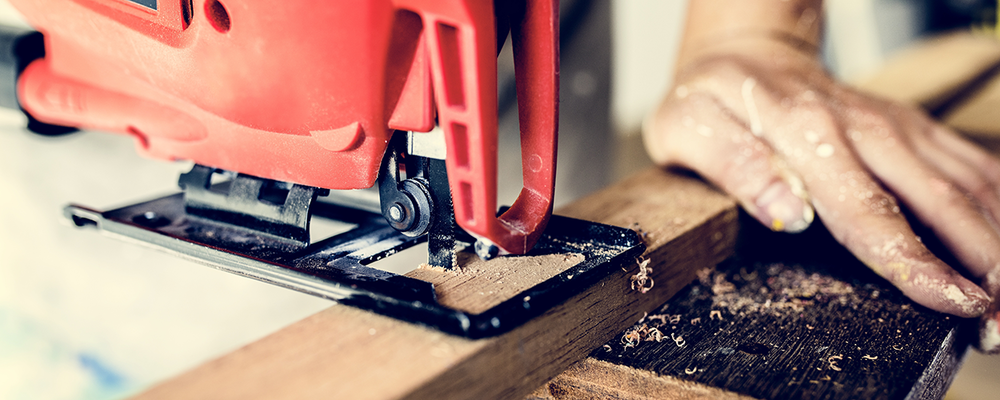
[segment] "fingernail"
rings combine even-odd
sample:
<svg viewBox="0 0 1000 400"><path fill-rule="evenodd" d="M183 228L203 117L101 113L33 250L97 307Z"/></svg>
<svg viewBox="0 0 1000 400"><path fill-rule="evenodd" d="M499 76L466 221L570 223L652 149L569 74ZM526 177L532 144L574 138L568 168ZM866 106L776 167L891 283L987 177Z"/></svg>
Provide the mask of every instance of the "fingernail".
<svg viewBox="0 0 1000 400"><path fill-rule="evenodd" d="M775 231L781 231L795 233L803 231L810 225L814 218L814 213L811 206L799 196L795 195L784 181L777 181L768 186L758 197L755 204L764 219L770 219L770 228Z"/></svg>
<svg viewBox="0 0 1000 400"><path fill-rule="evenodd" d="M982 289L976 286L962 288L962 292L965 296L965 304L961 304L971 316L976 316L983 315L986 311L992 301L989 295L985 293Z"/></svg>

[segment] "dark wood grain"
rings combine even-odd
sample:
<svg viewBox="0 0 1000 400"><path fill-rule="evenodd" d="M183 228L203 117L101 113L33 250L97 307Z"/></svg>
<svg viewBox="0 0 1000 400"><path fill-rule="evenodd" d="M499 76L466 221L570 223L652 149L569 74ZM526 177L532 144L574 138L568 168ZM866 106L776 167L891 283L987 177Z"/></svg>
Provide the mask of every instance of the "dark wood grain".
<svg viewBox="0 0 1000 400"><path fill-rule="evenodd" d="M940 398L948 387L968 342L963 320L929 310L909 301L897 290L863 266L834 241L820 225L799 236L769 233L746 221L737 254L714 271L704 271L699 279L658 310L592 353L588 362L600 361L621 367L613 372L619 380L636 379L633 375L652 374L666 381L682 380L698 390L711 387L731 394L770 399L875 399ZM577 393L595 382L575 376L560 376L545 389L552 393ZM641 327L658 329L666 339L656 342L647 334L632 348L623 337ZM672 391L680 398L696 393L681 387ZM683 341L672 340L670 336L683 337ZM647 384L651 388L665 383Z"/></svg>

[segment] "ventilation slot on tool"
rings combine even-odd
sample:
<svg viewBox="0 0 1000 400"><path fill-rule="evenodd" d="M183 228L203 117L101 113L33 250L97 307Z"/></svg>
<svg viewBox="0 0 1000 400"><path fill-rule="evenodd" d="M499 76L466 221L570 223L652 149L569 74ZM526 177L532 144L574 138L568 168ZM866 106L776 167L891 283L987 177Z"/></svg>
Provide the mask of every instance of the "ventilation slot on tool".
<svg viewBox="0 0 1000 400"><path fill-rule="evenodd" d="M217 0L210 0L205 5L205 10L206 16L213 27L221 33L227 33L231 27L230 17L225 7Z"/></svg>
<svg viewBox="0 0 1000 400"><path fill-rule="evenodd" d="M471 169L470 168L469 146L467 128L465 125L457 123L451 123L451 133L454 143L454 154L456 165L460 168L467 170Z"/></svg>
<svg viewBox="0 0 1000 400"><path fill-rule="evenodd" d="M437 30L441 56L441 66L446 99L449 106L461 108L465 108L465 103L462 79L462 67L459 46L458 30L452 26L438 23Z"/></svg>

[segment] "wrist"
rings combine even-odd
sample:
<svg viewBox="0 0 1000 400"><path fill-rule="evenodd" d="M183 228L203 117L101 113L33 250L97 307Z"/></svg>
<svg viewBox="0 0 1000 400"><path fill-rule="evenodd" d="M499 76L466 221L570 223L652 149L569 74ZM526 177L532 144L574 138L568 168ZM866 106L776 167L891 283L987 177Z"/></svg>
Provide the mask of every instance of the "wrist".
<svg viewBox="0 0 1000 400"><path fill-rule="evenodd" d="M818 58L821 30L822 0L698 0L689 2L684 38L678 58L678 70L692 61L715 55L739 55L745 57L770 56L791 56L794 52L814 59Z"/></svg>
<svg viewBox="0 0 1000 400"><path fill-rule="evenodd" d="M741 31L735 30L698 40L687 40L678 57L676 70L679 72L687 69L690 65L699 63L704 60L726 57L737 57L754 60L767 60L777 68L808 64L820 64L820 50L818 40L804 38L789 32L778 30L756 30L748 29Z"/></svg>

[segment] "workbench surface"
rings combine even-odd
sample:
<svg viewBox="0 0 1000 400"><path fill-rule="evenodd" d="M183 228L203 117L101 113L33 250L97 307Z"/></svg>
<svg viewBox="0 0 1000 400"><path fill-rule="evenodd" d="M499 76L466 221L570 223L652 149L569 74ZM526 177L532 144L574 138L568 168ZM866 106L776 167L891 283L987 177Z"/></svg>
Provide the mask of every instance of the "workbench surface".
<svg viewBox="0 0 1000 400"><path fill-rule="evenodd" d="M975 329L962 319L931 311L908 300L896 289L862 265L833 240L820 223L800 235L776 234L746 219L736 255L712 270L701 270L699 278L658 310L593 352L589 358L550 383L541 397L578 398L583 395L614 394L622 397L685 398L680 392L704 392L713 397L749 397L770 399L937 398L944 394Z"/></svg>

